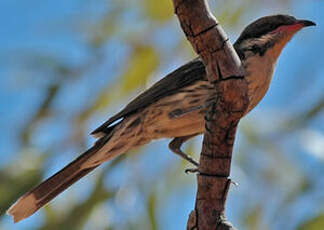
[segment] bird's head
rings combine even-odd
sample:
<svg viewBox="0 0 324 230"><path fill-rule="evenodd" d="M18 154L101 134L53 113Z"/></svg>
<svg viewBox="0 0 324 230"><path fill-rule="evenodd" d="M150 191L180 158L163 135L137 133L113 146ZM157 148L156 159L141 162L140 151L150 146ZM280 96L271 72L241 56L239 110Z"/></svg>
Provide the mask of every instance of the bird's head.
<svg viewBox="0 0 324 230"><path fill-rule="evenodd" d="M300 30L305 27L317 25L314 22L306 20L299 20L292 16L286 15L274 15L260 18L249 25L245 28L235 43L234 46L240 57L244 59L248 53L254 54L258 54L262 56L270 50L272 51L273 58L277 59L285 45L286 45L296 32Z"/></svg>

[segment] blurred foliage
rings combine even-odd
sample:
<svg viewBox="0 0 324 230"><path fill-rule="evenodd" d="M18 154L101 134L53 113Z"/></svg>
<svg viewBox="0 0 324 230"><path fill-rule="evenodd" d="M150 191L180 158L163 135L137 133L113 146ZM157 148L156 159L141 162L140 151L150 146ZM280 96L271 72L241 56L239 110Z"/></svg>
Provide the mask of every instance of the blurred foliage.
<svg viewBox="0 0 324 230"><path fill-rule="evenodd" d="M247 214L245 218L246 225L248 226L248 229L253 230L257 230L261 229L265 230L270 229L262 225L262 216L264 215L262 207L258 206L257 206L250 210Z"/></svg>
<svg viewBox="0 0 324 230"><path fill-rule="evenodd" d="M64 230L77 229L82 229L93 210L102 202L106 200L115 195L115 193L111 192L104 188L103 182L104 174L109 172L109 170L105 170L105 173L98 176L97 180L92 192L86 200L81 203L76 205L70 209L68 213L63 216L59 213L55 213L55 211L51 210L50 206L46 206L46 220L47 218L46 224L38 229L43 230L55 230L60 229Z"/></svg>
<svg viewBox="0 0 324 230"><path fill-rule="evenodd" d="M121 78L122 83L123 91L128 92L132 91L140 85L144 85L153 72L157 68L159 60L158 55L153 47L146 47L140 46L142 47L136 47L133 54L130 58L129 67L128 65L127 70Z"/></svg>
<svg viewBox="0 0 324 230"><path fill-rule="evenodd" d="M173 15L173 6L171 1L167 0L163 0L159 1L158 6L158 8L156 2L151 0L144 0L144 4L143 4L146 11L145 13L146 13L150 21L151 19L156 20L160 22L164 22L168 20L170 20Z"/></svg>
<svg viewBox="0 0 324 230"><path fill-rule="evenodd" d="M22 125L11 129L17 130L19 148L15 154L15 160L0 169L0 213L4 212L13 201L48 175L48 167L61 159L65 159L70 152L82 151L88 144L85 134L110 115L125 104L131 98L169 70L191 58L193 53L177 23L170 0L155 1L151 0L133 1L119 0L95 1L99 6L94 12L87 8L84 14L77 14L71 18L57 20L58 27L64 28L76 37L85 58L80 58L74 62L67 57L55 53L30 50L17 50L13 56L14 63L10 63L8 57L6 64L27 73L25 88L36 90L41 96L35 102L36 106L25 109L31 110L30 116L25 114ZM195 178L183 174L186 163L172 156L167 159L163 156L156 162L156 150L146 147L131 154L120 157L108 164L91 179L91 188L86 197L69 201L67 207L60 209L52 203L42 210L41 222L37 219L32 227L18 225L17 229L38 229L42 230L63 229L168 229L164 226L174 226L175 219L170 219L168 224L162 221L169 218L178 218L178 208L187 207L183 202L185 192L195 190ZM235 207L235 212L240 214L235 224L240 229L293 229L297 227L296 221L288 220L295 225L288 228L286 218L293 218L296 203L306 196L313 196L320 187L311 174L301 169L299 164L286 152L293 152L294 148L288 149L287 144L278 139L297 133L318 118L323 110L324 100L323 95L314 101L312 105L287 118L282 124L265 134L262 126L252 119L242 122L240 137L240 152L235 154L234 166L239 168L243 185L239 189L244 197L234 202L227 210L231 213L231 207ZM236 34L246 22L247 16L269 5L277 9L291 7L292 1L267 1L245 0L237 1L218 0L210 2L218 20L227 28L235 28ZM304 218L298 229L324 229L323 215L316 209L317 216L313 219ZM196 139L186 144L186 151L192 153L201 151ZM318 204L324 203L324 197L320 197L312 207L319 209ZM0 229L5 229L5 218L1 215ZM165 146L161 149L166 155L171 155ZM275 205L267 198L280 194L275 197ZM54 30L50 33L58 35L63 32ZM187 216L184 216L181 226L185 225ZM20 76L10 76L18 82ZM44 135L50 140L44 143ZM187 211L193 206L193 199ZM244 177L249 177L249 181L244 181ZM179 196L172 200L175 193ZM13 125L16 121L7 121ZM267 209L269 206L277 211ZM69 194L68 190L62 199ZM85 1L89 6L91 1ZM253 185L256 191L251 191Z"/></svg>
<svg viewBox="0 0 324 230"><path fill-rule="evenodd" d="M306 111L293 118L289 121L288 121L284 127L285 131L290 131L293 129L295 129L306 125L306 123L317 117L323 110L324 106L324 95L312 106Z"/></svg>
<svg viewBox="0 0 324 230"><path fill-rule="evenodd" d="M150 195L148 201L148 209L149 219L151 224L151 228L149 229L156 230L158 229L156 216L156 212L157 194L153 191Z"/></svg>
<svg viewBox="0 0 324 230"><path fill-rule="evenodd" d="M324 214L322 214L320 215L309 221L308 221L300 226L297 230L315 230L324 229Z"/></svg>

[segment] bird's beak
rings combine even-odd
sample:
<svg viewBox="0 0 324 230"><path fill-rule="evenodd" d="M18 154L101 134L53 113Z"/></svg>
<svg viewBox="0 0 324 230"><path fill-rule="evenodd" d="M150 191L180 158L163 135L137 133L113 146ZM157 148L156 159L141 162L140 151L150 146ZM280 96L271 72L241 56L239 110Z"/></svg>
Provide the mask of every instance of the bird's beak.
<svg viewBox="0 0 324 230"><path fill-rule="evenodd" d="M316 23L308 20L298 20L298 24L301 24L303 27L316 26Z"/></svg>

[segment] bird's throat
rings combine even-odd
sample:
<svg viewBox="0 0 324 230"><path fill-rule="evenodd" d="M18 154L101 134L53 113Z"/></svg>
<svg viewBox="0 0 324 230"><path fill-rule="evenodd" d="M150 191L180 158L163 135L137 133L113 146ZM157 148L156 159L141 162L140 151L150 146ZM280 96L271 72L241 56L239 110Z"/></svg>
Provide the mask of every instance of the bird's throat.
<svg viewBox="0 0 324 230"><path fill-rule="evenodd" d="M256 56L251 56L242 62L246 71L246 77L248 84L248 93L250 102L249 106L248 111L252 110L262 99L265 95L269 88L272 78L276 62L276 58L275 60L270 53L266 52L263 56L255 55Z"/></svg>

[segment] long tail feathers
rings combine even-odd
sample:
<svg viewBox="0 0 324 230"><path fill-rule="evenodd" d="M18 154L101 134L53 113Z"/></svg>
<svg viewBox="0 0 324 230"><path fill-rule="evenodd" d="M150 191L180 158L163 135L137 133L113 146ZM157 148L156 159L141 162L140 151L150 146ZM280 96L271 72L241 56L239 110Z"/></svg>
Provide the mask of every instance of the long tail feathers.
<svg viewBox="0 0 324 230"><path fill-rule="evenodd" d="M95 166L91 168L82 168L82 164L86 161L96 152L97 152L100 146L96 145L91 148L80 156L75 160L58 172L24 195L19 199L7 210L7 214L13 216L15 223L30 216L70 186L77 181L90 172L99 165Z"/></svg>

